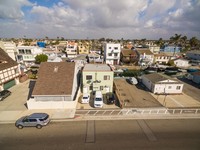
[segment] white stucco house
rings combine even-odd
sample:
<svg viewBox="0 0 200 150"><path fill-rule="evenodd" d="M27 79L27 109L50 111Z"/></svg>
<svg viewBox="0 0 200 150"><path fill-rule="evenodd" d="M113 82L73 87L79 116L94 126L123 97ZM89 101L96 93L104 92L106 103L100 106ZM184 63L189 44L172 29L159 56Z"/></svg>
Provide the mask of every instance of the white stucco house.
<svg viewBox="0 0 200 150"><path fill-rule="evenodd" d="M12 41L0 41L0 48L2 48L15 62L16 60L16 56L15 58L16 52L16 44Z"/></svg>
<svg viewBox="0 0 200 150"><path fill-rule="evenodd" d="M119 64L120 59L121 47L119 43L104 43L103 47L104 55L104 60L106 64L117 65Z"/></svg>
<svg viewBox="0 0 200 150"><path fill-rule="evenodd" d="M181 94L183 89L183 83L180 82L174 79L170 79L160 74L156 73L152 73L152 74L143 75L142 78L142 82L152 93L157 94Z"/></svg>
<svg viewBox="0 0 200 150"><path fill-rule="evenodd" d="M29 67L35 63L35 58L38 54L42 54L43 52L42 48L35 46L17 46L17 56L16 54L17 61L18 63L22 63L23 64L27 67Z"/></svg>
<svg viewBox="0 0 200 150"><path fill-rule="evenodd" d="M189 61L190 60L182 59L175 59L174 62L174 64L177 66L175 67L186 68L190 66Z"/></svg>

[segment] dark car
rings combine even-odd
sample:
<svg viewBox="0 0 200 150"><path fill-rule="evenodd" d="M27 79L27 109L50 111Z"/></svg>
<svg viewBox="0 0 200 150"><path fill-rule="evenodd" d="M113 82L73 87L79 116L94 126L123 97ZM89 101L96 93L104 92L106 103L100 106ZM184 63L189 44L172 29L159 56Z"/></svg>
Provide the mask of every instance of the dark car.
<svg viewBox="0 0 200 150"><path fill-rule="evenodd" d="M8 90L2 90L4 91L0 91L0 101L1 101L10 95L12 93Z"/></svg>
<svg viewBox="0 0 200 150"><path fill-rule="evenodd" d="M110 94L110 93L106 95L106 104L114 104L115 102L115 97L113 93Z"/></svg>

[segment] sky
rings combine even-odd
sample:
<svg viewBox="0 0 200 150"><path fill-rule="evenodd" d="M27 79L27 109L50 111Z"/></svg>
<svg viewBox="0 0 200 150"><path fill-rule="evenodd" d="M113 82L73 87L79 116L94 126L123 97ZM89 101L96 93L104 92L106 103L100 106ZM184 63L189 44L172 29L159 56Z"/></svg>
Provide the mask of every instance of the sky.
<svg viewBox="0 0 200 150"><path fill-rule="evenodd" d="M167 39L176 34L180 34L185 35L189 38L194 37L200 38L200 0L0 0L0 38L20 38L24 37L29 38L46 38L44 37L52 38L63 37L69 39L97 39L101 38L126 39L141 39L145 38L151 40L155 40L160 38Z"/></svg>

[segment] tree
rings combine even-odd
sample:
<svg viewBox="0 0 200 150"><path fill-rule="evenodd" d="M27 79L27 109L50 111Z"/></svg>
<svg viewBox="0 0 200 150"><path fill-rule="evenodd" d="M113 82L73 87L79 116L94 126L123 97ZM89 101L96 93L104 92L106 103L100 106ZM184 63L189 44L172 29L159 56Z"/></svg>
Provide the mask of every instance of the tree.
<svg viewBox="0 0 200 150"><path fill-rule="evenodd" d="M181 38L181 34L175 34L175 36L170 37L170 41L176 45L179 44Z"/></svg>
<svg viewBox="0 0 200 150"><path fill-rule="evenodd" d="M48 58L48 56L44 54L40 54L35 57L35 61L38 65L39 64L42 62L47 62Z"/></svg>
<svg viewBox="0 0 200 150"><path fill-rule="evenodd" d="M198 39L196 37L192 37L189 41L189 42L191 46L192 47L196 47L198 44Z"/></svg>

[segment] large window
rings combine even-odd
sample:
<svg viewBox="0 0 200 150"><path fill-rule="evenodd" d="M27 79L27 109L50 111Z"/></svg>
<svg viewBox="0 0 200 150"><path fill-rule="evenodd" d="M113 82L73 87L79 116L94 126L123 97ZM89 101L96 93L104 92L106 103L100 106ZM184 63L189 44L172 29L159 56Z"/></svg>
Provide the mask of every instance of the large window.
<svg viewBox="0 0 200 150"><path fill-rule="evenodd" d="M91 80L92 79L92 75L86 75L86 80Z"/></svg>
<svg viewBox="0 0 200 150"><path fill-rule="evenodd" d="M104 80L110 80L110 76L108 75L104 75Z"/></svg>
<svg viewBox="0 0 200 150"><path fill-rule="evenodd" d="M176 89L179 90L181 89L181 86L177 86Z"/></svg>
<svg viewBox="0 0 200 150"><path fill-rule="evenodd" d="M108 53L108 56L112 56L112 53Z"/></svg>

